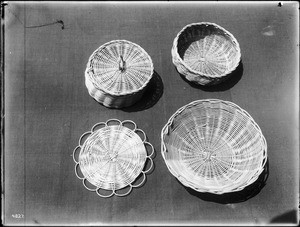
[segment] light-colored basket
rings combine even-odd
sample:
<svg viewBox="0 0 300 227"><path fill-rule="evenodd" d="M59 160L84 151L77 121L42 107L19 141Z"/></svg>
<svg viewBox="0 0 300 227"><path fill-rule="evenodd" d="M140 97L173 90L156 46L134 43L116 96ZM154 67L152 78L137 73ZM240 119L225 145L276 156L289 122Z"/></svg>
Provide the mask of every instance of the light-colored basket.
<svg viewBox="0 0 300 227"><path fill-rule="evenodd" d="M82 180L84 187L91 191L95 191L100 197L110 197L114 195L121 196L125 196L129 194L133 188L142 186L145 182L147 173L152 169L153 165L152 156L154 152L154 148L150 143L146 141L146 135L142 130L137 128L136 124L131 120L120 121L116 119L111 119L105 122L101 122L94 125L91 130L83 134L79 140L79 145L73 150L73 159L75 163L75 173L78 178ZM142 180L137 183L137 178L142 175ZM146 165L147 159L150 165ZM93 186L88 186L89 183Z"/></svg>
<svg viewBox="0 0 300 227"><path fill-rule="evenodd" d="M250 115L244 110L232 102L215 99L207 99L192 102L182 107L173 114L162 130L161 135L162 145L161 152L169 171L184 185L200 192L207 192L217 194L239 191L256 181L263 170L267 159L267 144L261 130Z"/></svg>
<svg viewBox="0 0 300 227"><path fill-rule="evenodd" d="M107 107L120 108L129 106L138 101L141 97L154 72L152 60L143 48L136 44L125 40L114 40L100 46L98 49L93 52L88 61L85 73L85 83L89 93L95 100Z"/></svg>
<svg viewBox="0 0 300 227"><path fill-rule="evenodd" d="M198 23L187 24L177 35L174 40L172 50L172 57L173 63L176 67L179 73L183 75L187 80L202 85L214 85L219 83L228 78L228 75L236 69L240 62L241 58L241 53L239 44L232 34L220 26L216 24L208 22L202 22Z"/></svg>

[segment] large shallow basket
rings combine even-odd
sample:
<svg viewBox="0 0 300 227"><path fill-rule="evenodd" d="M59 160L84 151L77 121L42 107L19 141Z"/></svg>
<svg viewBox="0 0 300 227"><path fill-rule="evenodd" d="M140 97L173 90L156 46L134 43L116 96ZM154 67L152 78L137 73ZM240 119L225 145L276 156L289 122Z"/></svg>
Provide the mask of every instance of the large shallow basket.
<svg viewBox="0 0 300 227"><path fill-rule="evenodd" d="M228 75L236 69L239 64L241 57L240 47L234 36L229 32L217 24L206 22L201 22L199 23L194 23L186 25L177 35L174 40L172 50L172 60L178 71L181 74L189 81L202 85L212 85L217 84L228 78Z"/></svg>
<svg viewBox="0 0 300 227"><path fill-rule="evenodd" d="M100 46L90 57L88 61L85 73L85 83L89 93L95 100L107 107L120 108L129 106L135 103L141 98L143 93L153 74L153 65L151 57L146 52L143 48L136 44L125 40L114 40Z"/></svg>
<svg viewBox="0 0 300 227"><path fill-rule="evenodd" d="M153 165L152 156L154 152L154 148L150 143L146 141L146 135L142 130L137 128L136 124L131 120L120 121L116 119L111 119L106 122L100 122L93 126L91 130L83 134L79 140L79 145L73 150L73 158L75 162L75 173L78 178L81 179L85 188L91 191L95 191L100 197L109 197L114 195L121 196L125 196L129 194L133 188L142 186L145 182L147 173L152 169Z"/></svg>
<svg viewBox="0 0 300 227"><path fill-rule="evenodd" d="M192 102L182 107L172 115L168 122L161 131L162 148L161 152L169 171L184 185L200 192L207 192L217 194L239 191L256 181L263 170L267 159L267 146L266 141L259 127L247 112L231 102L214 99L207 99Z"/></svg>

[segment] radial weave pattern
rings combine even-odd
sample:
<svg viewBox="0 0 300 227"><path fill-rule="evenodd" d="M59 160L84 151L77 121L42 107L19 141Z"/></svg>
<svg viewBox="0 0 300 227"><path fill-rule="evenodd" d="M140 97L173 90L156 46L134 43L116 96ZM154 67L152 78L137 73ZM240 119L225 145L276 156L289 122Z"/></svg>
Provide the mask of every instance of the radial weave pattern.
<svg viewBox="0 0 300 227"><path fill-rule="evenodd" d="M79 160L80 167L83 174L89 182L99 187L109 190L122 188L133 182L140 173L144 166L147 154L143 142L139 136L129 129L122 126L110 126L99 130L90 136L88 140L84 144L80 153Z"/></svg>
<svg viewBox="0 0 300 227"><path fill-rule="evenodd" d="M101 46L91 55L88 62L86 72L86 85L91 96L100 102L107 106L120 107L131 105L139 99L141 95L140 94L144 89L152 77L153 73L153 64L150 57L143 48L136 44L125 40L114 40Z"/></svg>
<svg viewBox="0 0 300 227"><path fill-rule="evenodd" d="M185 185L201 192L209 192L219 194L241 190L256 180L262 171L267 159L267 147L265 139L259 127L254 121L248 113L233 103L220 100L197 100L179 109L170 119L162 131L162 154L171 173L181 181Z"/></svg>
<svg viewBox="0 0 300 227"><path fill-rule="evenodd" d="M202 22L200 23L195 23L185 26L178 34L174 40L172 50L173 63L177 68L178 71L190 81L203 85L210 84L215 84L219 83L226 78L227 75L236 69L240 61L241 55L239 45L233 35L220 26L213 23Z"/></svg>
<svg viewBox="0 0 300 227"><path fill-rule="evenodd" d="M106 190L113 191L110 196L114 194L119 195L116 191L125 187L130 186L127 195L135 185L132 184L141 173L145 173L148 171L143 171L145 164L147 158L151 159L146 150L145 144L151 145L140 137L135 131L141 129L136 129L136 125L132 122L135 129L130 129L124 126L121 123L117 125L108 125L105 123L101 123L106 126L94 131L93 128L88 137L82 145L80 145L80 152L77 161L74 157L75 162L79 165L83 177L78 177L80 178L86 180L98 189L100 188ZM76 168L75 168L77 177L78 176Z"/></svg>

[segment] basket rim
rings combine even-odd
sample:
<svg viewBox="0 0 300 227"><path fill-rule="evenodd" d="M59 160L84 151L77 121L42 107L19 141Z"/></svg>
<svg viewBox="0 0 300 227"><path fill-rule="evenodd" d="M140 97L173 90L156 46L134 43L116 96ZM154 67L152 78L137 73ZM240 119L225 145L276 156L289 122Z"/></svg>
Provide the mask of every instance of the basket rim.
<svg viewBox="0 0 300 227"><path fill-rule="evenodd" d="M257 180L264 167L266 163L268 158L267 153L267 143L265 138L258 124L254 120L248 112L240 107L236 104L232 102L219 99L200 99L191 102L185 105L180 108L170 117L168 121L162 129L161 132L161 153L165 163L168 169L174 177L175 177L183 184L197 191L204 192L208 192L216 194L221 194L225 193L238 191L242 190L246 187L252 183ZM248 183L235 188L235 190L222 190L218 191L214 190L210 190L203 187L202 190L200 185L196 188L189 184L187 180L181 175L172 169L172 168L168 163L165 153L167 152L166 146L164 140L164 136L168 134L169 129L171 126L175 117L188 108L204 102L217 103L222 103L231 106L247 116L259 134L262 141L263 163L261 166L259 172L258 170L255 176L255 173L251 179L250 177ZM180 178L185 180L180 180Z"/></svg>
<svg viewBox="0 0 300 227"><path fill-rule="evenodd" d="M96 88L103 91L104 92L116 97L121 96L132 95L136 93L137 93L145 88L153 76L154 70L153 62L152 59L148 53L139 45L130 41L123 39L115 39L117 40L112 40L103 44L100 46L95 50L93 52L90 56L87 63L85 73ZM115 93L102 87L97 83L90 77L89 73L91 73L92 69L90 65L91 65L91 61L93 58L93 57L97 52L105 47L114 43L127 43L131 45L135 46L140 49L143 54L145 54L149 60L151 70L151 74L150 75L147 79L145 83L139 88L134 90L121 93Z"/></svg>
<svg viewBox="0 0 300 227"><path fill-rule="evenodd" d="M211 22L196 22L185 25L180 31L179 31L174 39L171 54L173 55L175 54L177 59L179 60L181 64L185 67L191 72L195 74L200 75L209 79L214 79L223 77L229 74L235 70L238 66L241 60L241 51L240 46L237 40L233 35L233 34L221 26L215 23ZM183 60L178 53L178 49L177 46L179 37L186 29L196 25L211 25L216 27L221 30L223 30L226 34L230 35L229 36L233 41L236 45L237 48L239 61L236 63L234 67L226 72L219 75L212 75L205 73L200 72L193 69L183 61Z"/></svg>

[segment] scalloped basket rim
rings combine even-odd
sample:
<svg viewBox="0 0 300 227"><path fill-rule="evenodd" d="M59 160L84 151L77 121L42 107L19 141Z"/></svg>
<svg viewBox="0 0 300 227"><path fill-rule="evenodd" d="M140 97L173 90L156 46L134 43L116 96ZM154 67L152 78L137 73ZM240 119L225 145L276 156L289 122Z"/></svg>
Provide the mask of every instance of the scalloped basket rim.
<svg viewBox="0 0 300 227"><path fill-rule="evenodd" d="M141 129L137 127L136 123L130 120L125 120L121 121L117 119L111 118L113 119L110 119L105 122L99 122L93 125L90 130L83 133L79 139L78 144L73 151L73 160L75 163L75 174L77 178L81 180L85 188L90 191L95 191L101 197L106 198L110 197L114 195L119 196L124 196L130 194L130 193L133 188L137 188L143 186L146 180L146 176L153 167L153 162L152 157L155 151L153 145L149 142L147 141L146 137L146 133ZM83 148L88 140L90 136L102 129L108 127L113 127L115 126L120 126L126 128L126 130L129 130L135 133L142 144L144 145L145 159L142 170L139 173L130 183L122 187L117 189L113 188L111 194L107 196L103 196L98 193L97 191L98 189L107 190L109 189L107 189L99 187L90 182L86 177L86 176L81 177L78 175L76 170L77 166L81 169L79 161L76 161L75 156L76 151L79 150L79 152L78 157L82 151ZM115 192L123 189L127 187L130 186L131 188L129 192L124 194L125 195L119 195L119 194ZM89 182L91 184L96 187L95 190L94 189L90 189L86 186L84 182L85 180ZM137 185L132 184L138 179L138 178L142 173L143 175L143 180ZM149 169L144 171L145 165L147 161L147 159L149 159L151 163L151 164ZM134 132L138 130L142 131L145 138L142 140L140 136L136 133ZM150 155L148 155L146 145L144 144L150 145L152 149L152 151ZM128 122L133 124L134 126L134 130L123 124ZM112 122L110 121L115 121L119 123L119 125L108 125L108 122ZM93 129L98 128L95 126L101 125L101 124L105 125L99 129L97 129L93 131ZM81 143L80 145L81 140L86 134L87 136L81 146Z"/></svg>

